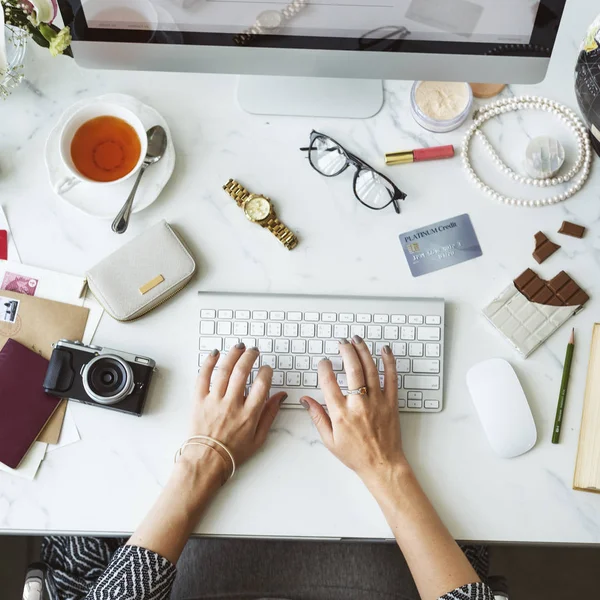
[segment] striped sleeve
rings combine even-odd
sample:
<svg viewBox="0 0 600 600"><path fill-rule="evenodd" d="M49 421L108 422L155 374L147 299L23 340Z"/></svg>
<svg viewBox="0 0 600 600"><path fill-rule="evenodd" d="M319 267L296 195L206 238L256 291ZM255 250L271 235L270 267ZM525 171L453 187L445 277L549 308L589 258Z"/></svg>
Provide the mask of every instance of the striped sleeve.
<svg viewBox="0 0 600 600"><path fill-rule="evenodd" d="M461 587L442 596L439 600L494 600L494 594L489 586L483 583L473 583Z"/></svg>
<svg viewBox="0 0 600 600"><path fill-rule="evenodd" d="M111 600L117 598L121 600L168 600L176 574L176 568L172 563L163 557L144 548L133 546L123 546L117 550L107 568L86 596L86 600Z"/></svg>

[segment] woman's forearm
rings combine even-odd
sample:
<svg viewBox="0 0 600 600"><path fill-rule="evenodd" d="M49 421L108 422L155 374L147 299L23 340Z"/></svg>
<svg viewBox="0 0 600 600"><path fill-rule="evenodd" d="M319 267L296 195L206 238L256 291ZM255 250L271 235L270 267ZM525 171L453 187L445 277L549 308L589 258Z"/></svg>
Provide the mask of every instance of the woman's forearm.
<svg viewBox="0 0 600 600"><path fill-rule="evenodd" d="M184 455L176 465L173 473L154 505L126 544L141 547L152 551L169 560L172 564L176 564L190 536L208 505L223 483L224 468L222 458L213 450L205 448L202 455L191 460Z"/></svg>
<svg viewBox="0 0 600 600"><path fill-rule="evenodd" d="M481 581L475 571L440 519L421 487L411 468L406 464L383 469L378 474L365 482L379 504L392 530L414 578L422 600L436 600L448 592L464 585Z"/></svg>

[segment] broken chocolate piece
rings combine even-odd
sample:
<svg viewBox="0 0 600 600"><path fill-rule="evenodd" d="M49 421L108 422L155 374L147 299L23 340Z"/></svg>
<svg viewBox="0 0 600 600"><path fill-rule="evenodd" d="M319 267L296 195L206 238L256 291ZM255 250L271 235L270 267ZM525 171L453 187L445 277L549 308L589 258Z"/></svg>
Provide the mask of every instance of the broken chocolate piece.
<svg viewBox="0 0 600 600"><path fill-rule="evenodd" d="M564 220L558 232L562 234L567 235L572 237L581 238L584 236L586 229L585 227Z"/></svg>
<svg viewBox="0 0 600 600"><path fill-rule="evenodd" d="M589 299L588 294L581 289L578 285L566 272L562 271L551 280L547 282L541 278L531 269L528 269L513 281L515 286L529 301L539 304L550 306L579 306L585 304Z"/></svg>
<svg viewBox="0 0 600 600"><path fill-rule="evenodd" d="M539 232L535 234L535 250L533 254L534 259L540 264L546 260L560 248L560 246L550 241L545 234Z"/></svg>

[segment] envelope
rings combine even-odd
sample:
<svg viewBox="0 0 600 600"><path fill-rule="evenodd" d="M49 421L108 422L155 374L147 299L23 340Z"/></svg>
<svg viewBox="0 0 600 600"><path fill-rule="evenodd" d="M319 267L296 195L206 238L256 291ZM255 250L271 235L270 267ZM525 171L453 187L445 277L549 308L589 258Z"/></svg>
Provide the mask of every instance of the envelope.
<svg viewBox="0 0 600 600"><path fill-rule="evenodd" d="M82 341L90 309L69 304L49 300L5 290L0 290L0 297L11 299L18 301L16 309L10 319L4 320L0 319L0 351L10 337L37 352L49 361L53 349L51 345L61 339ZM67 404L64 400L57 409L38 437L38 441L53 439L57 442L59 437Z"/></svg>
<svg viewBox="0 0 600 600"><path fill-rule="evenodd" d="M104 312L102 307L93 296L85 294L85 278L52 271L19 263L14 260L4 261L0 260L0 288L4 288L6 279L14 279L14 275L21 276L27 280L31 280L31 285L25 287L28 295L89 308L90 311L84 335L81 339L85 344L90 344ZM57 409L48 423L39 436L38 441L54 445L58 442L66 409L66 402L63 402Z"/></svg>

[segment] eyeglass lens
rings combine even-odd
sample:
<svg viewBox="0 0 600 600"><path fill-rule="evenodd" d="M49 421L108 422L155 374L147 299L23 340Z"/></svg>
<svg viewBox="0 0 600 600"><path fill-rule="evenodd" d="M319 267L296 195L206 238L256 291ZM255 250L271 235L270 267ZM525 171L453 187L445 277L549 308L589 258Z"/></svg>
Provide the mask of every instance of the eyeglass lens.
<svg viewBox="0 0 600 600"><path fill-rule="evenodd" d="M394 195L394 190L390 183L374 171L357 166L359 172L355 181L355 192L360 201L371 208L378 209L385 207L389 204ZM323 175L331 177L340 174L346 167L349 162L345 152L339 145L329 138L324 136L319 136L313 140L310 150L310 161L314 168Z"/></svg>

